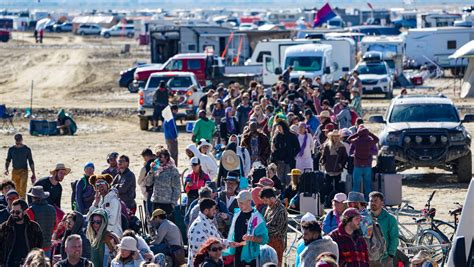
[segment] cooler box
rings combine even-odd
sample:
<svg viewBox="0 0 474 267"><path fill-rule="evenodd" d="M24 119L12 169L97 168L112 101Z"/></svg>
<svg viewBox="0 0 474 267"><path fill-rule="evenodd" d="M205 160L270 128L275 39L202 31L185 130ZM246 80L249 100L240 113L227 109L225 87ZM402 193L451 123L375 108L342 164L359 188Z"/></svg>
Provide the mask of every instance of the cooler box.
<svg viewBox="0 0 474 267"><path fill-rule="evenodd" d="M384 199L385 205L389 206L393 206L400 205L402 201L402 183L403 175L399 174L395 174L377 173L374 177L375 180L372 185L373 190L375 190L384 193Z"/></svg>
<svg viewBox="0 0 474 267"><path fill-rule="evenodd" d="M37 120L31 120L30 123L30 127L29 131L31 135L36 136L47 136L58 135L59 133L58 129L57 128L57 121Z"/></svg>

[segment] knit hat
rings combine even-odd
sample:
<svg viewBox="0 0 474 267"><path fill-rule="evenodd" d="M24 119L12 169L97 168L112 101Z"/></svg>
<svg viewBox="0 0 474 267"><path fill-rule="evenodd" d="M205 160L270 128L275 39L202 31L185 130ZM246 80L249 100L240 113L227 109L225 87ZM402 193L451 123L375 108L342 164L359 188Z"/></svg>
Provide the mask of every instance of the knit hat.
<svg viewBox="0 0 474 267"><path fill-rule="evenodd" d="M353 218L361 215L360 214L360 213L358 209L354 208L349 208L345 210L342 215L345 219L346 217L349 222L352 218Z"/></svg>
<svg viewBox="0 0 474 267"><path fill-rule="evenodd" d="M92 168L95 169L95 167L93 163L94 162L88 162L84 165L84 169L88 168Z"/></svg>

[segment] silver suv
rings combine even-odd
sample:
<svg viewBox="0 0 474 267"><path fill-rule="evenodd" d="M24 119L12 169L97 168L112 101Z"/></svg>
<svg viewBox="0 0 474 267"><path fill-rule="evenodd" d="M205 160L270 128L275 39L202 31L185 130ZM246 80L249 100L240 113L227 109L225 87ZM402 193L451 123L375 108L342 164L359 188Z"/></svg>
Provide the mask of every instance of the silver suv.
<svg viewBox="0 0 474 267"><path fill-rule="evenodd" d="M125 36L129 38L133 38L135 33L135 30L134 25L130 25L126 24L124 25L116 25L108 29L104 29L99 33L105 38L109 38L112 36Z"/></svg>
<svg viewBox="0 0 474 267"><path fill-rule="evenodd" d="M405 95L393 99L384 117L379 115L369 117L370 122L386 124L379 136L380 154L385 155L394 155L398 172L415 167L435 167L450 171L457 175L460 182L470 181L472 177L471 136L464 127L463 123L474 121L474 115L467 114L461 120L459 112L451 100L442 95Z"/></svg>

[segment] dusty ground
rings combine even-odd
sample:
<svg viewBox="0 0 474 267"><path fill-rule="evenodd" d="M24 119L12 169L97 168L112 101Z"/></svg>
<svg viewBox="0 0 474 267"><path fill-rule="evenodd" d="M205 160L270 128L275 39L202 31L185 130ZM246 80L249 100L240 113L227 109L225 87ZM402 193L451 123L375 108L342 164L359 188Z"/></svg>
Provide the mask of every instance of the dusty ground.
<svg viewBox="0 0 474 267"><path fill-rule="evenodd" d="M133 40L119 38L106 40L95 37L84 38L67 34L46 34L44 45L33 44L32 36L26 34L14 35L15 40L6 44L0 44L0 65L4 66L0 75L0 101L9 107L24 108L29 106L31 81L34 80L33 108L55 109L60 107L101 109L110 108L135 108L137 104L137 95L128 93L127 89L117 87L118 73L138 61L149 61L149 53L146 47L138 47ZM58 161L73 169L63 182L63 207L70 207L71 182L82 175L82 166L89 161L94 162L98 171L106 168L105 156L113 151L128 155L131 160L130 169L137 174L142 166L141 152L143 148L164 144L164 134L140 131L137 117L132 115L124 115L116 117L98 117L93 115L83 116L76 114L79 129L77 136L57 137L33 137L28 135L28 125L26 120L16 121L17 130L25 135L25 143L32 148L38 177L46 176ZM403 182L403 199L416 208L421 209L432 190L438 190L432 205L437 208L439 217L449 220L448 210L454 208L453 202L463 202L467 191L467 184L455 183L455 176L437 170L419 169L404 172L405 178ZM454 89L459 87L459 81L452 79L433 80L426 83L435 87L432 93L440 91L454 99L458 104L471 104L471 102L459 99ZM0 163L4 161L8 147L12 145L14 131L0 131ZM389 101L378 99L364 100L364 107L383 107L388 105ZM184 149L190 142L190 135L182 132L179 137L180 154L184 153ZM179 160L179 168L182 172L188 165L182 156ZM122 54L123 45L132 44L130 54ZM467 127L474 133L474 124ZM369 125L374 131L380 126ZM137 195L141 204L141 195L137 190ZM0 178L4 178L2 170Z"/></svg>

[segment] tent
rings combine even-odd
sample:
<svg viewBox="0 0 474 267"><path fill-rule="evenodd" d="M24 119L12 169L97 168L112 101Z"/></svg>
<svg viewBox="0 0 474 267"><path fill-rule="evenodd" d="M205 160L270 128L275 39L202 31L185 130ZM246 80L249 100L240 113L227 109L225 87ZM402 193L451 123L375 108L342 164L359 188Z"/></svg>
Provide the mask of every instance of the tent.
<svg viewBox="0 0 474 267"><path fill-rule="evenodd" d="M467 58L469 59L467 68L464 74L461 90L461 95L460 93L461 98L474 97L474 39L457 50L448 58L454 59L463 58Z"/></svg>

